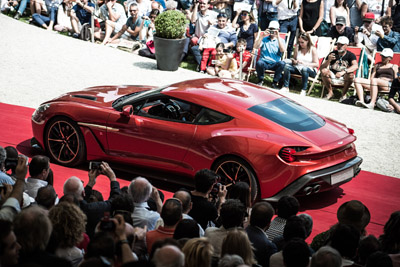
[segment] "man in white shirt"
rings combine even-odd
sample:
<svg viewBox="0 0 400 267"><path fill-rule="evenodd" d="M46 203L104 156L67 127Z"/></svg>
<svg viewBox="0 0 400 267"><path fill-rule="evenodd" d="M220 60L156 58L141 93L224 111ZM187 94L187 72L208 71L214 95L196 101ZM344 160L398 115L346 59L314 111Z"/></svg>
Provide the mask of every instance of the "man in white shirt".
<svg viewBox="0 0 400 267"><path fill-rule="evenodd" d="M293 50L293 46L296 35L298 20L299 0L278 0L276 1L278 13L278 19L280 26L280 32L285 33L290 32L290 38L288 43L287 52L287 58L290 58Z"/></svg>
<svg viewBox="0 0 400 267"><path fill-rule="evenodd" d="M103 44L106 44L109 39L113 33L115 34L119 32L125 24L127 20L127 18L124 7L115 0L106 0L106 3L101 6L100 11L100 16L106 23L105 31L105 35L101 34L100 39L103 39Z"/></svg>
<svg viewBox="0 0 400 267"><path fill-rule="evenodd" d="M193 45L197 45L198 41L207 31L209 27L217 22L217 17L218 13L209 9L209 5L208 0L199 0L201 1L196 1L192 14L191 21L191 23L195 24L195 31L194 35L191 40L191 44Z"/></svg>
<svg viewBox="0 0 400 267"><path fill-rule="evenodd" d="M368 59L370 62L374 62L373 55L377 48L377 43L379 39L379 35L375 34L378 32L383 32L382 27L374 22L375 18L374 13L369 12L364 15L363 21L363 27L355 27L355 33L354 40L357 46L364 46L367 54Z"/></svg>
<svg viewBox="0 0 400 267"><path fill-rule="evenodd" d="M41 155L37 155L32 158L32 159L29 165L29 169L30 177L27 179L25 187L25 191L30 197L35 198L36 198L38 190L42 187L47 186L48 182L46 181L50 171L50 161L48 157Z"/></svg>

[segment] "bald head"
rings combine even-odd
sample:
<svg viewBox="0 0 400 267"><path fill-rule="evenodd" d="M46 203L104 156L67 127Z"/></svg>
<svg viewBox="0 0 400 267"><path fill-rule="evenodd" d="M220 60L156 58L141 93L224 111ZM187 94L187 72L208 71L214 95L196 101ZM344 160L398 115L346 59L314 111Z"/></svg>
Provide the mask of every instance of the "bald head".
<svg viewBox="0 0 400 267"><path fill-rule="evenodd" d="M82 200L84 195L84 188L82 182L78 177L72 176L66 180L63 187L63 191L64 195L68 194L72 194L76 196L79 199L77 200Z"/></svg>
<svg viewBox="0 0 400 267"><path fill-rule="evenodd" d="M191 195L186 191L182 190L180 190L174 193L173 197L178 199L181 201L182 205L182 213L187 214L188 214L192 207Z"/></svg>
<svg viewBox="0 0 400 267"><path fill-rule="evenodd" d="M152 186L149 181L145 178L141 177L139 177L133 180L132 180L128 190L132 197L135 203L141 203L146 202L149 198L151 194L152 190Z"/></svg>
<svg viewBox="0 0 400 267"><path fill-rule="evenodd" d="M167 267L165 266L183 267L184 265L184 255L182 251L177 247L172 245L166 245L161 248L157 249L153 257L153 263L154 263L156 267Z"/></svg>

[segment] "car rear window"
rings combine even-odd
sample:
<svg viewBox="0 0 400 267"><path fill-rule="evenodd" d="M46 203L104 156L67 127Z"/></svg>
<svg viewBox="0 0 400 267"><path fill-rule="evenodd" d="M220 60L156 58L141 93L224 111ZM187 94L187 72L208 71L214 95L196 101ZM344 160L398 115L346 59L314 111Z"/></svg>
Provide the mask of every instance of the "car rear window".
<svg viewBox="0 0 400 267"><path fill-rule="evenodd" d="M302 106L291 100L286 98L279 98L272 101L251 107L252 108L247 109L274 122L284 127L294 131L299 131L299 132L315 130L325 125L325 120L316 114Z"/></svg>

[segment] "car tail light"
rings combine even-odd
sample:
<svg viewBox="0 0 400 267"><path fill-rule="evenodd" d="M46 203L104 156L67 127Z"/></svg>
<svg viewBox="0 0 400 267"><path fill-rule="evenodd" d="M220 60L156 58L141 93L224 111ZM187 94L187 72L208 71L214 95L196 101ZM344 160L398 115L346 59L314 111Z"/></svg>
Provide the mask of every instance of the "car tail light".
<svg viewBox="0 0 400 267"><path fill-rule="evenodd" d="M297 159L296 158L294 155L296 152L297 151L293 148L289 147L285 147L280 150L279 155L284 161L289 162L293 162Z"/></svg>
<svg viewBox="0 0 400 267"><path fill-rule="evenodd" d="M348 130L349 134L354 135L354 129L348 128Z"/></svg>

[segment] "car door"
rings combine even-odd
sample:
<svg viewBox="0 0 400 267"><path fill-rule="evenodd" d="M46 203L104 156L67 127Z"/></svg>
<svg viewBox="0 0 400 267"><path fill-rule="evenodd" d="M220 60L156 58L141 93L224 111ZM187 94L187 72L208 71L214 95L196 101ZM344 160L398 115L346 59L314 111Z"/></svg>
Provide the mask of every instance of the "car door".
<svg viewBox="0 0 400 267"><path fill-rule="evenodd" d="M183 111L183 107L186 103L180 102L163 95L158 96L136 102L131 104L134 110L133 114L128 117L123 117L120 112L115 112L110 115L108 122L107 138L109 147L108 153L113 156L120 157L125 161L147 166L169 169L174 169L181 165L187 151L190 145L196 130L196 125L186 120L177 109ZM174 106L167 106L168 103L175 103Z"/></svg>

